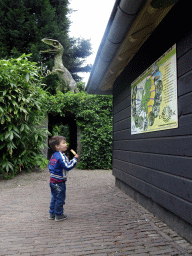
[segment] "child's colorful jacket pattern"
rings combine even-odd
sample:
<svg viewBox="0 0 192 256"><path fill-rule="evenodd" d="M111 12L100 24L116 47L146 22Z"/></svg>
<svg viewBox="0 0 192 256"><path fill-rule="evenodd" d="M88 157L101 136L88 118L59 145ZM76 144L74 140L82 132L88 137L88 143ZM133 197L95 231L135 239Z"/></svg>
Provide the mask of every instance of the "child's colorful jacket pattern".
<svg viewBox="0 0 192 256"><path fill-rule="evenodd" d="M49 163L50 178L50 182L53 183L57 183L62 182L67 180L67 172L74 168L77 162L77 158L75 156L70 162L68 159L65 154L58 151L56 151L52 156Z"/></svg>

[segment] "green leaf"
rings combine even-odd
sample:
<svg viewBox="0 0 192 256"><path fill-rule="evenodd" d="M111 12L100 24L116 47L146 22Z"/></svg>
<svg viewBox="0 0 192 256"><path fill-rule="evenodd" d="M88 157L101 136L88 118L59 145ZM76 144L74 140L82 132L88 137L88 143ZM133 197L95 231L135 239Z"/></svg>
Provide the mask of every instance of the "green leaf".
<svg viewBox="0 0 192 256"><path fill-rule="evenodd" d="M1 118L1 124L4 124L5 120L4 115L2 115Z"/></svg>
<svg viewBox="0 0 192 256"><path fill-rule="evenodd" d="M13 140L13 136L14 138L13 133L11 130L9 137L10 137L10 140Z"/></svg>
<svg viewBox="0 0 192 256"><path fill-rule="evenodd" d="M12 103L14 106L18 106L18 105L13 99Z"/></svg>
<svg viewBox="0 0 192 256"><path fill-rule="evenodd" d="M19 133L19 129L15 126L13 124L13 130L17 133Z"/></svg>
<svg viewBox="0 0 192 256"><path fill-rule="evenodd" d="M23 123L20 128L20 132L22 132L24 130L25 126Z"/></svg>
<svg viewBox="0 0 192 256"><path fill-rule="evenodd" d="M28 111L22 107L20 107L20 111L26 113L24 114L28 114Z"/></svg>
<svg viewBox="0 0 192 256"><path fill-rule="evenodd" d="M6 169L7 174L10 170L10 169L13 170L13 164L12 166L11 162L6 161L2 166L3 169Z"/></svg>
<svg viewBox="0 0 192 256"><path fill-rule="evenodd" d="M35 140L37 143L38 139L38 134L35 134Z"/></svg>
<svg viewBox="0 0 192 256"><path fill-rule="evenodd" d="M6 139L10 136L10 132L7 132L5 135L5 139Z"/></svg>
<svg viewBox="0 0 192 256"><path fill-rule="evenodd" d="M18 133L14 131L15 132L13 132L16 137L21 138Z"/></svg>
<svg viewBox="0 0 192 256"><path fill-rule="evenodd" d="M26 124L24 124L25 129L29 131L30 131L30 129L28 125Z"/></svg>
<svg viewBox="0 0 192 256"><path fill-rule="evenodd" d="M29 74L27 72L25 79L26 77L26 81L29 82Z"/></svg>

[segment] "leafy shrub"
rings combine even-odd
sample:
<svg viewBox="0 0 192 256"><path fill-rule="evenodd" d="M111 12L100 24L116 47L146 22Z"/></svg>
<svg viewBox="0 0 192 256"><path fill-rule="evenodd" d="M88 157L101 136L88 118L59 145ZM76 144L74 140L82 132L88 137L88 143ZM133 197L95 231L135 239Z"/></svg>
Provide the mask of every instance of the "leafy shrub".
<svg viewBox="0 0 192 256"><path fill-rule="evenodd" d="M0 154L2 158L0 162L0 172L5 174L14 175L20 170L25 169L30 169L37 165L43 168L47 163L41 153L41 149L45 146L44 142L46 139L47 130L39 126L45 116L45 110L43 109L42 100L46 93L43 91L38 68L35 63L31 63L28 59L30 55L23 54L19 59L0 60L0 121L1 125L0 130L0 138L1 142L0 149Z"/></svg>
<svg viewBox="0 0 192 256"><path fill-rule="evenodd" d="M110 169L112 166L112 96L94 95L90 95L82 91L82 92L75 94L68 92L64 94L58 91L56 95L49 95L45 100L44 104L48 112L54 115L60 114L61 116L65 116L65 114L72 114L75 116L77 124L81 130L81 143L82 147L81 158L80 164L78 164L78 168L85 169Z"/></svg>

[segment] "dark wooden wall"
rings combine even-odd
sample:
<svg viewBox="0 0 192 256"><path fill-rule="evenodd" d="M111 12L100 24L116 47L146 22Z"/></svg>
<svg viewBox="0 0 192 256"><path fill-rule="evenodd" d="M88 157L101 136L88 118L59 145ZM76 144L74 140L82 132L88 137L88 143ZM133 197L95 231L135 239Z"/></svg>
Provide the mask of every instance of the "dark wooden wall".
<svg viewBox="0 0 192 256"><path fill-rule="evenodd" d="M149 39L142 47L126 68L119 78L116 80L113 93L114 97L114 123L113 164L113 174L115 177L154 201L191 224L192 224L192 24L190 20L191 15L189 11L190 7L186 5L186 1L179 1ZM178 93L178 117L179 127L175 129L166 130L134 135L131 135L131 83L155 61L175 43L177 44L177 59Z"/></svg>

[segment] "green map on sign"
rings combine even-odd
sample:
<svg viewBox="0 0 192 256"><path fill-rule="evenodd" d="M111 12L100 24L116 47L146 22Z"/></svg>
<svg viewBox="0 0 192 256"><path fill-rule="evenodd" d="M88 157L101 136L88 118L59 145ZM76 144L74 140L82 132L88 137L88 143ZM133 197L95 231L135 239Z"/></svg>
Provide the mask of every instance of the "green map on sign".
<svg viewBox="0 0 192 256"><path fill-rule="evenodd" d="M148 79L145 83L145 88L143 92L141 103L142 109L146 112L148 112L148 103L150 99L151 93L150 91L151 87L151 83L152 83L151 79Z"/></svg>

